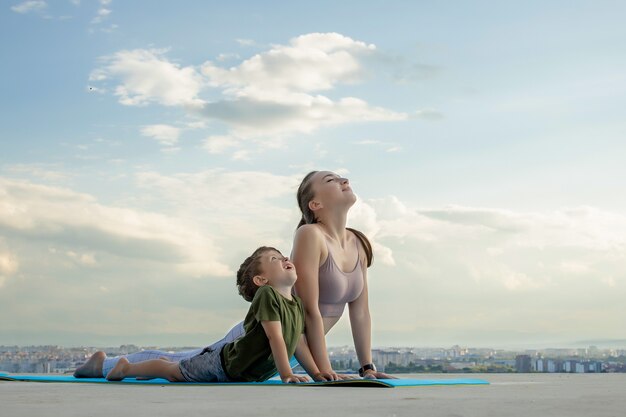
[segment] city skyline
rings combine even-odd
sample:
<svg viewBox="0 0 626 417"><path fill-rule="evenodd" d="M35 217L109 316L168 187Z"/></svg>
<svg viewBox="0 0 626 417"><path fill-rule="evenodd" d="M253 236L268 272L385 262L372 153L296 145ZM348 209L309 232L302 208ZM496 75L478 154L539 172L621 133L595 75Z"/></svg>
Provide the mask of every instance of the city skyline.
<svg viewBox="0 0 626 417"><path fill-rule="evenodd" d="M380 371L394 373L587 373L619 373L626 372L626 349L601 349L595 346L582 349L556 349L513 351L454 346L448 349L422 348L372 348L372 360ZM0 372L21 373L71 373L97 350L102 350L109 356L123 355L144 349L165 348L161 347L141 347L133 345L124 345L117 347L81 347L65 348L57 346L31 346L21 347L0 345ZM348 346L327 348L333 369L343 372L355 372L360 365L354 347ZM299 366L296 372L305 372Z"/></svg>
<svg viewBox="0 0 626 417"><path fill-rule="evenodd" d="M436 2L207 2L121 2L113 0L13 1L1 5L0 145L0 344L116 345L120 344L198 346L213 343L244 317L249 306L236 292L234 274L241 262L259 245L273 245L289 255L299 215L295 195L300 180L310 169L330 170L349 178L358 197L347 224L364 232L374 244L374 262L368 273L373 346L451 346L457 343L479 346L555 346L592 340L623 341L626 335L626 205L621 178L626 178L623 107L626 99L626 28L621 21L626 5L614 2L466 2L453 5ZM352 345L347 313L328 336L327 345Z"/></svg>

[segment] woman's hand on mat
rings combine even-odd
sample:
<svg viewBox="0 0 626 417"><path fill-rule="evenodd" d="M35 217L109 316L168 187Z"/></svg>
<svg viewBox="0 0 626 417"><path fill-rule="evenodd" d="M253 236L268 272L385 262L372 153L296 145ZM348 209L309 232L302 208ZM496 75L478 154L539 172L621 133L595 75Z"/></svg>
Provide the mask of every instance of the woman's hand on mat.
<svg viewBox="0 0 626 417"><path fill-rule="evenodd" d="M306 376L300 376L291 374L284 377L281 377L282 382L285 383L295 383L308 382L311 380Z"/></svg>
<svg viewBox="0 0 626 417"><path fill-rule="evenodd" d="M398 379L398 378L385 373L372 370L366 370L363 377L365 379Z"/></svg>
<svg viewBox="0 0 626 417"><path fill-rule="evenodd" d="M312 377L314 381L329 381L338 380L336 379L338 378L333 379L333 374L337 377L337 374L334 374L334 372L320 372L313 374Z"/></svg>

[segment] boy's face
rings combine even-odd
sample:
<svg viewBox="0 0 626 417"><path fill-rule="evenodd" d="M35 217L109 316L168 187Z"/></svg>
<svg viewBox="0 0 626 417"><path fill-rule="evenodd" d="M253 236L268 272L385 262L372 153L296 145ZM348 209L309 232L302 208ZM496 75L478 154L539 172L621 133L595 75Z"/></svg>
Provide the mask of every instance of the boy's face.
<svg viewBox="0 0 626 417"><path fill-rule="evenodd" d="M260 265L261 276L267 280L266 283L273 286L292 286L297 279L297 276L295 266L285 257L278 251L271 250L266 252L261 256Z"/></svg>

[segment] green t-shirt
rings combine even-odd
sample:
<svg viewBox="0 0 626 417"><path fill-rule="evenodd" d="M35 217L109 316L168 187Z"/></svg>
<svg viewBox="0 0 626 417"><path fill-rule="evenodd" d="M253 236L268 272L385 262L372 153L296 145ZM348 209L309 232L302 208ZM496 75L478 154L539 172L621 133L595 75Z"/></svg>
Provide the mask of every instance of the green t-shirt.
<svg viewBox="0 0 626 417"><path fill-rule="evenodd" d="M272 354L270 344L263 327L260 321L280 321L287 351L288 358L294 354L299 339L304 330L304 311L301 299L294 295L292 300L288 300L268 284L258 289L253 299L249 310L244 321L245 334L234 341L225 345L221 353L225 370L228 376L234 381L263 381L273 376L277 370Z"/></svg>

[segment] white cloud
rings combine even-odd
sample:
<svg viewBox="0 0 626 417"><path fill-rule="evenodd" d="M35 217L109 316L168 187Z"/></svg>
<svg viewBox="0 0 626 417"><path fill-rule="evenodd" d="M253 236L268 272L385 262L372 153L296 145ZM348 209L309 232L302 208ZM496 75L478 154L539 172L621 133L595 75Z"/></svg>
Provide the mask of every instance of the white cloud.
<svg viewBox="0 0 626 417"><path fill-rule="evenodd" d="M272 199L294 195L299 183L299 176L282 176L260 171L229 171L221 169L213 169L194 173L181 173L169 176L149 171L137 173L138 186L157 194L159 199L165 198L184 212L191 209L198 209L204 212L208 210L217 213L238 215L239 213L265 211L263 205L268 205L267 211L275 211L277 207L269 206Z"/></svg>
<svg viewBox="0 0 626 417"><path fill-rule="evenodd" d="M207 118L221 120L232 127L231 135L243 139L265 138L264 143L271 145L283 138L288 137L296 133L311 133L320 128L354 122L377 121L397 121L407 119L404 114L391 111L378 107L371 107L365 101L355 98L343 98L337 101L333 101L323 96L313 96L303 95L301 103L286 103L243 99L231 100L205 104L200 113Z"/></svg>
<svg viewBox="0 0 626 417"><path fill-rule="evenodd" d="M167 106L178 106L197 105L203 103L197 97L202 85L202 79L195 69L191 67L182 67L167 60L164 55L168 51L164 49L154 49L146 50L139 49L120 51L110 56L102 58L104 65L90 73L90 81L103 81L116 78L120 83L114 89L114 93L123 105L144 105L150 103L157 103Z"/></svg>
<svg viewBox="0 0 626 417"><path fill-rule="evenodd" d="M409 115L377 107L372 107L362 99L347 97L336 100L312 92L331 90L338 84L355 83L361 81L364 69L360 61L362 57L375 51L375 47L336 33L313 33L293 38L288 45L275 45L268 51L256 55L231 68L221 68L208 61L201 68L211 86L221 89L226 99L205 104L200 113L209 118L223 121L232 128L231 135L243 139L261 137L272 139L262 142L269 145L279 138L299 133L310 133L322 127L354 122L373 121L394 121L407 119Z"/></svg>
<svg viewBox="0 0 626 417"><path fill-rule="evenodd" d="M73 176L62 170L60 166L52 164L30 163L32 164L16 164L6 165L2 167L2 170L14 176L23 176L29 178L41 179L45 181L54 182L62 182Z"/></svg>
<svg viewBox="0 0 626 417"><path fill-rule="evenodd" d="M106 7L112 2L109 0L100 0L100 5L102 6L98 9L97 14L92 20L91 22L92 24L97 25L101 23L106 19L107 19L112 12L112 10ZM116 28L114 27L110 27L112 28L104 31L111 31L109 30Z"/></svg>
<svg viewBox="0 0 626 417"><path fill-rule="evenodd" d="M288 45L274 45L268 50L255 55L235 66L226 69L207 60L198 70L192 66L183 67L168 60L163 49L142 49L121 51L102 59L104 64L90 73L90 82L116 83L112 90L123 105L143 105L154 103L185 108L190 115L224 123L228 130L222 137L230 137L235 159L254 153L249 149L238 149L245 144L263 147L275 147L296 134L308 134L321 128L356 122L407 120L409 114L374 106L359 98L347 97L332 99L317 92L334 90L340 84L352 84L362 81L365 70L362 60L376 50L375 46L335 33L311 33L291 39ZM210 152L224 152L226 142L221 139L208 139L204 146ZM220 95L210 101L202 98L202 91L212 89ZM222 54L216 61L226 59Z"/></svg>
<svg viewBox="0 0 626 417"><path fill-rule="evenodd" d="M570 208L548 212L527 212L458 206L430 209L415 207L391 197L358 201L351 211L348 224L366 233L375 248L374 265L369 274L371 308L377 324L378 338L404 340L411 344L448 343L458 342L501 345L553 341L576 341L582 333L592 337L618 337L626 310L620 300L626 296L626 216L589 207ZM412 318L399 324L408 327L401 331L386 323L397 323L399 316ZM593 314L594 320L570 319Z"/></svg>
<svg viewBox="0 0 626 417"><path fill-rule="evenodd" d="M186 220L151 212L103 205L98 203L94 197L62 188L38 185L28 182L0 178L0 229L9 234L31 239L51 240L65 243L68 247L85 246L91 248L91 252L75 256L84 264L95 263L95 251L121 257L167 263L192 276L227 276L231 271L219 258L219 252L211 239ZM79 253L79 250L69 249L68 253Z"/></svg>
<svg viewBox="0 0 626 417"><path fill-rule="evenodd" d="M502 210L452 206L442 209L431 210L410 208L394 197L362 202L363 207L355 212L356 218L376 241L393 249L400 242L418 253L429 252L431 266L420 265L429 270L449 270L450 280L453 268L457 267L465 271L463 275L455 274L459 284L468 278L486 285L495 285L511 290L535 290L541 288L566 286L570 282L585 277L595 282L604 281L606 269L617 274L617 266L626 253L626 217L588 207L566 209L549 213L524 213ZM399 259L394 250L392 259ZM451 263L446 269L445 261Z"/></svg>
<svg viewBox="0 0 626 417"><path fill-rule="evenodd" d="M359 56L375 50L375 46L356 41L336 33L313 33L293 38L288 45L276 45L269 50L246 60L238 66L227 69L215 66L210 62L205 63L201 69L209 79L212 86L228 88L228 92L234 96L264 100L284 102L289 98L298 99L294 94L300 92L311 92L331 89L338 83L353 83L360 80L363 70L359 62Z"/></svg>
<svg viewBox="0 0 626 417"><path fill-rule="evenodd" d="M5 275L13 275L17 270L18 265L17 260L14 256L9 253L2 253L0 256L0 274Z"/></svg>
<svg viewBox="0 0 626 417"><path fill-rule="evenodd" d="M193 219L219 237L220 247L238 250L242 247L258 246L262 244L271 244L287 248L291 245L291 236L299 218L297 214L297 208L292 201L302 175L288 176L278 175L257 171L244 171L236 172L219 169L213 169L205 171L167 175L146 171L137 174L138 194L146 193L147 202L158 202L167 206L175 217Z"/></svg>
<svg viewBox="0 0 626 417"><path fill-rule="evenodd" d="M210 153L213 154L219 154L224 152L229 149L237 147L239 143L238 139L231 136L219 135L211 136L205 139L203 147Z"/></svg>
<svg viewBox="0 0 626 417"><path fill-rule="evenodd" d="M102 69L95 69L90 73L89 77L89 81L103 81L107 79L107 71L106 71Z"/></svg>
<svg viewBox="0 0 626 417"><path fill-rule="evenodd" d="M207 122L203 120L195 120L197 121L187 122L186 124L187 128L192 129L202 129L207 127Z"/></svg>
<svg viewBox="0 0 626 417"><path fill-rule="evenodd" d="M369 140L363 140L355 142L353 142L354 144L359 145L378 145L384 143L378 140L373 140L367 139Z"/></svg>
<svg viewBox="0 0 626 417"><path fill-rule="evenodd" d="M246 39L236 39L236 42L240 44L242 46L252 46L256 45L256 42L254 40Z"/></svg>
<svg viewBox="0 0 626 417"><path fill-rule="evenodd" d="M166 146L171 146L175 145L178 141L180 134L180 129L176 127L170 125L162 124L157 124L153 125L149 125L145 126L141 129L141 134L148 137L151 137L158 141L161 145Z"/></svg>
<svg viewBox="0 0 626 417"><path fill-rule="evenodd" d="M66 252L67 257L78 263L82 265L89 266L97 266L98 264L95 257L95 253L84 253L80 254L70 250Z"/></svg>
<svg viewBox="0 0 626 417"><path fill-rule="evenodd" d="M221 62L231 60L238 59L241 57L237 54L233 53L222 53L218 55L216 59Z"/></svg>
<svg viewBox="0 0 626 417"><path fill-rule="evenodd" d="M13 254L0 248L0 288L3 287L8 278L13 275L18 271L19 265L17 257Z"/></svg>
<svg viewBox="0 0 626 417"><path fill-rule="evenodd" d="M248 149L239 149L233 153L232 158L234 160L244 161L248 161L252 159L251 156L251 151Z"/></svg>
<svg viewBox="0 0 626 417"><path fill-rule="evenodd" d="M11 11L12 10L17 13L23 13L21 14L32 12L37 12L46 9L47 5L46 1L38 0L32 0L30 1L25 1L16 5L11 7Z"/></svg>

